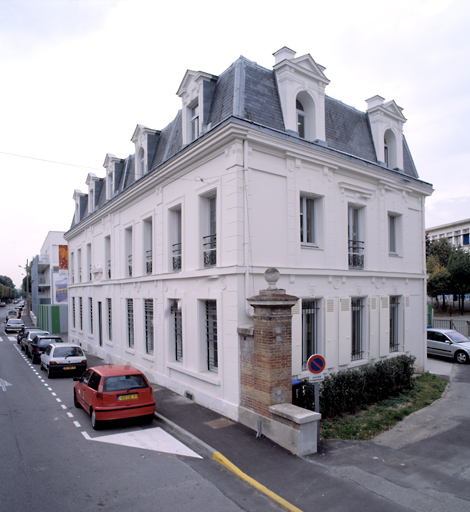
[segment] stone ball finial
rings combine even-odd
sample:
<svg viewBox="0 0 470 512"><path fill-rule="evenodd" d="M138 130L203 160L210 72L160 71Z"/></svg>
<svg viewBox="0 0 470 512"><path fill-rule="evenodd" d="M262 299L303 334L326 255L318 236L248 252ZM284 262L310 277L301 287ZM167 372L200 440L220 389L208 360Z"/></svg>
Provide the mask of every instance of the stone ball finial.
<svg viewBox="0 0 470 512"><path fill-rule="evenodd" d="M264 277L266 281L268 284L268 289L277 289L276 284L279 279L280 275L279 271L275 268L268 268L265 272Z"/></svg>

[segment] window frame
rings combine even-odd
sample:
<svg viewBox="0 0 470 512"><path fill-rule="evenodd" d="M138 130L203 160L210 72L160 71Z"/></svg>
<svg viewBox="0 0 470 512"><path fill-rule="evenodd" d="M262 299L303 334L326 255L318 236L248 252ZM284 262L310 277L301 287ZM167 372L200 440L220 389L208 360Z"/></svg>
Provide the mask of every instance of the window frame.
<svg viewBox="0 0 470 512"><path fill-rule="evenodd" d="M149 355L153 355L154 353L155 342L154 341L154 303L153 299L144 299L144 322L145 344L145 353Z"/></svg>
<svg viewBox="0 0 470 512"><path fill-rule="evenodd" d="M302 299L301 315L302 329L302 370L308 370L307 364L309 357L319 353L319 333L320 311L320 299Z"/></svg>
<svg viewBox="0 0 470 512"><path fill-rule="evenodd" d="M314 247L318 247L317 219L318 201L317 197L301 194L300 199L299 213L300 217L300 242L302 246Z"/></svg>
<svg viewBox="0 0 470 512"><path fill-rule="evenodd" d="M365 334L364 330L365 326L365 299L361 297L351 297L351 360L354 361L363 359L365 350L364 346L365 338Z"/></svg>
<svg viewBox="0 0 470 512"><path fill-rule="evenodd" d="M218 340L217 331L218 327L217 320L217 300L206 300L204 309L205 313L205 333L206 339L207 361L207 370L218 374L219 365L218 348Z"/></svg>
<svg viewBox="0 0 470 512"><path fill-rule="evenodd" d="M127 347L134 350L135 345L135 341L134 318L134 302L132 298L126 298L127 324Z"/></svg>

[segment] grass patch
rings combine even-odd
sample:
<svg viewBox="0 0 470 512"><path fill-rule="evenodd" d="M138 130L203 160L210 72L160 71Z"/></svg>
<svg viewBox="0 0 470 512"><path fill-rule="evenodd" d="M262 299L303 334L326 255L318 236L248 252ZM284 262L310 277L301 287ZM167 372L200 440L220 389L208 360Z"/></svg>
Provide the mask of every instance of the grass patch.
<svg viewBox="0 0 470 512"><path fill-rule="evenodd" d="M429 405L442 396L447 384L446 379L427 372L418 376L414 381L414 387L411 391L389 400L382 401L361 411L357 414L323 420L321 428L321 438L326 439L368 440L392 428L407 416Z"/></svg>

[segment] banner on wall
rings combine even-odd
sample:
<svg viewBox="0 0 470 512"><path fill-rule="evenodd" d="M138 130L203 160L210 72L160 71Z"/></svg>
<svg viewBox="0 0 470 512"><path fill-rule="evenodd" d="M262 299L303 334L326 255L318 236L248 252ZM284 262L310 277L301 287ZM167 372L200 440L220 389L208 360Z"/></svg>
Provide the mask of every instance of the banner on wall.
<svg viewBox="0 0 470 512"><path fill-rule="evenodd" d="M59 270L68 270L68 246L66 245L59 245Z"/></svg>
<svg viewBox="0 0 470 512"><path fill-rule="evenodd" d="M67 295L68 289L67 290L68 280L67 276L55 273L54 276L54 303L56 304L67 303L67 299L68 299Z"/></svg>

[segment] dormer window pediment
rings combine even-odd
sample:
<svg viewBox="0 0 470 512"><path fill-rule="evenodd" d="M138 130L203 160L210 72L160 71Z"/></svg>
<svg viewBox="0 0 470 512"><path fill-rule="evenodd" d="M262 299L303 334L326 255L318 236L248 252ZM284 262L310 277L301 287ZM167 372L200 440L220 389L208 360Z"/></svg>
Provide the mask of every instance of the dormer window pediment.
<svg viewBox="0 0 470 512"><path fill-rule="evenodd" d="M140 124L138 124L135 129L131 141L135 146L135 179L138 179L149 172L159 135L160 135L160 131L154 130Z"/></svg>
<svg viewBox="0 0 470 512"><path fill-rule="evenodd" d="M274 54L275 58L275 63L274 67L286 130L297 134L301 138L313 141L320 140L324 142L326 138L325 129L325 88L330 83L324 73L325 67L318 65L309 54L295 58L295 52L285 47ZM298 108L300 104L304 110Z"/></svg>
<svg viewBox="0 0 470 512"><path fill-rule="evenodd" d="M86 202L87 196L86 194L75 188L74 192L73 197L75 205L74 220L75 224L78 224L82 219L83 214L83 210L82 205Z"/></svg>
<svg viewBox="0 0 470 512"><path fill-rule="evenodd" d="M115 155L108 153L103 164L106 170L106 200L113 199L116 188L115 177L116 179L116 164L121 164L121 159L117 158Z"/></svg>
<svg viewBox="0 0 470 512"><path fill-rule="evenodd" d="M88 186L88 213L92 214L95 209L97 200L97 199L96 182L101 179L93 173L89 173L87 177L86 183Z"/></svg>
<svg viewBox="0 0 470 512"><path fill-rule="evenodd" d="M188 70L187 71L176 94L182 99L182 114L183 144L188 144L207 131L209 115L213 94L218 77L207 73Z"/></svg>
<svg viewBox="0 0 470 512"><path fill-rule="evenodd" d="M403 170L404 166L403 159L403 126L406 120L403 114L403 109L397 105L394 100L386 102L383 97L377 95L366 100L368 108L367 111L378 162L384 165L388 168L396 170Z"/></svg>

